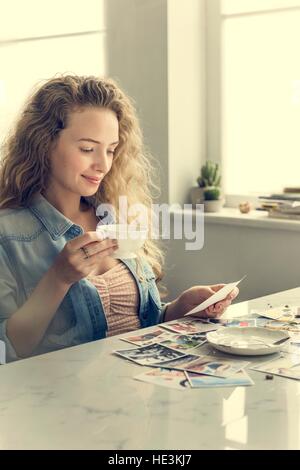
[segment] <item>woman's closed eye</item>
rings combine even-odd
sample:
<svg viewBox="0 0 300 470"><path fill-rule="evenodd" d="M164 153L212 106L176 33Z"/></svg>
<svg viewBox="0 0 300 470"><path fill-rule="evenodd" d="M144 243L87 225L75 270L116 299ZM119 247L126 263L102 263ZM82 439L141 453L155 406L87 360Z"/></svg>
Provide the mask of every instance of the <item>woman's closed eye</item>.
<svg viewBox="0 0 300 470"><path fill-rule="evenodd" d="M94 148L80 148L81 151L85 153L89 153L94 151ZM107 153L113 156L115 152L116 151L110 150L109 149Z"/></svg>

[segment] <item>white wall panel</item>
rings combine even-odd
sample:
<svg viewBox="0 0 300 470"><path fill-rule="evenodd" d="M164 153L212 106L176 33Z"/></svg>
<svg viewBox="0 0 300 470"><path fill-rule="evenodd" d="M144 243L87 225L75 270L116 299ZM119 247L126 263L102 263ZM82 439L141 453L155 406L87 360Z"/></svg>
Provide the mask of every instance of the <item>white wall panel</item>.
<svg viewBox="0 0 300 470"><path fill-rule="evenodd" d="M163 283L168 287L169 293L168 300L172 300L184 290L194 285L205 285L232 282L247 274L247 278L241 283L238 301L248 300L299 286L299 267L300 263L299 240L299 231L275 230L258 227L241 227L209 223L205 223L204 248L199 251L186 251L185 246L186 240L171 240L165 242L167 253L165 269L166 273Z"/></svg>
<svg viewBox="0 0 300 470"><path fill-rule="evenodd" d="M92 35L16 43L0 47L0 61L2 65L0 79L0 141L4 137L14 117L33 86L40 81L48 79L56 74L67 73L105 75L106 71L105 43L106 37L104 33L97 33Z"/></svg>
<svg viewBox="0 0 300 470"><path fill-rule="evenodd" d="M80 32L105 30L105 4L104 0L53 0L49 1L41 0L8 0L3 7L3 1L0 8L0 41L12 40L45 36L65 34Z"/></svg>

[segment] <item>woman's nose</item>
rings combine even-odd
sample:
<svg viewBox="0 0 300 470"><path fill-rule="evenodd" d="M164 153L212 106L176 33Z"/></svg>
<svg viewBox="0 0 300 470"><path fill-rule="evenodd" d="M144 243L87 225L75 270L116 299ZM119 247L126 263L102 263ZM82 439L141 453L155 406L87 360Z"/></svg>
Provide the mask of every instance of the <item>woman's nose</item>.
<svg viewBox="0 0 300 470"><path fill-rule="evenodd" d="M106 152L101 150L97 156L96 161L95 163L98 170L105 174L109 171L110 167L111 166Z"/></svg>

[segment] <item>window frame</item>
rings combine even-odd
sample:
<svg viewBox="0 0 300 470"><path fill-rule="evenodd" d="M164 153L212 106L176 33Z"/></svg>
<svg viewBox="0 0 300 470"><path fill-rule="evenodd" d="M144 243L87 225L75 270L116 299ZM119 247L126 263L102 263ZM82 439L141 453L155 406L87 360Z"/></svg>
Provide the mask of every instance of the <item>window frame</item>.
<svg viewBox="0 0 300 470"><path fill-rule="evenodd" d="M222 104L223 99L222 92L222 35L223 21L229 18L236 17L241 17L253 15L258 15L275 14L290 11L300 11L300 6L292 6L268 8L261 10L255 10L247 12L221 14L222 0L205 0L206 43L206 107L205 111L206 117L206 151L207 159L219 163L222 167L223 159L222 155L223 149L222 115L223 111ZM254 204L258 204L258 194L254 192L241 194L233 194L227 193L223 187L226 199L226 207L237 207L240 202L246 200Z"/></svg>

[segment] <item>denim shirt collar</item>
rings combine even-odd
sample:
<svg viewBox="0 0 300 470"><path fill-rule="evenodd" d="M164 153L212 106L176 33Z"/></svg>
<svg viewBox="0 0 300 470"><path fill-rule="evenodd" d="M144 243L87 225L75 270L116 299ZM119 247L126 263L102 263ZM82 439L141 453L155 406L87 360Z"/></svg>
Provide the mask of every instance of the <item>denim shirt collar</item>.
<svg viewBox="0 0 300 470"><path fill-rule="evenodd" d="M34 197L29 207L31 211L40 221L45 227L50 234L53 240L57 240L69 230L74 224L71 220L66 217L59 211L47 201L47 200L42 194L38 193Z"/></svg>

